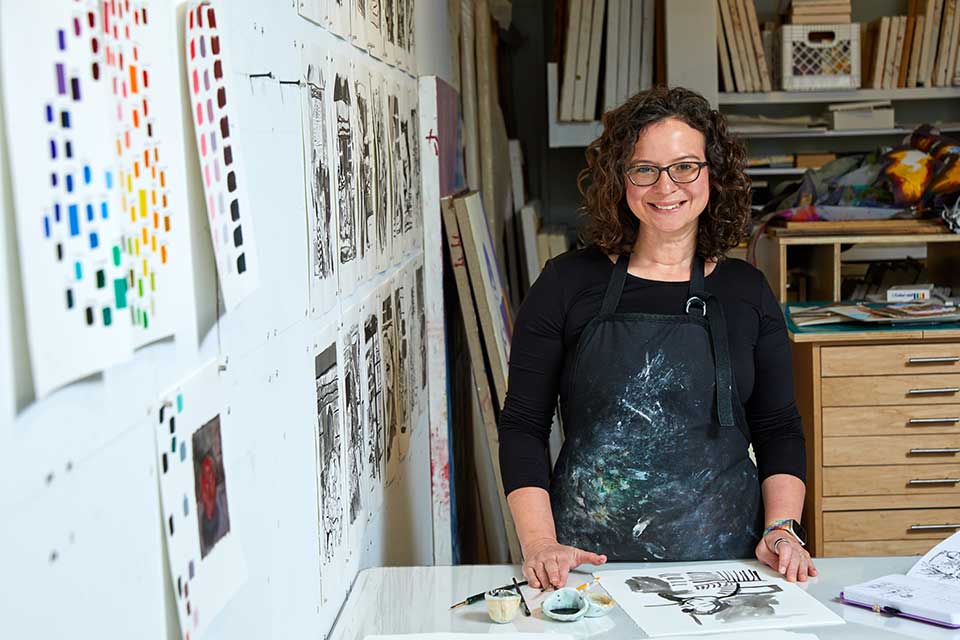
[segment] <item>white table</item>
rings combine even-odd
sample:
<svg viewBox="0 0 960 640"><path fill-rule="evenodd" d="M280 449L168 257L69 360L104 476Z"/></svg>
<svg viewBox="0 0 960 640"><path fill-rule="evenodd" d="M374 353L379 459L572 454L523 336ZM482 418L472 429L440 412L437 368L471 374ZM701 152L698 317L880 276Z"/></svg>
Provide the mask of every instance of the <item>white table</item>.
<svg viewBox="0 0 960 640"><path fill-rule="evenodd" d="M367 569L359 573L331 634L331 640L361 640L366 634L446 632L485 634L503 632L567 633L579 638L606 640L647 637L618 606L606 617L563 623L543 618L538 606L543 597L539 591L523 587L524 594L533 613L532 617L517 616L512 623L500 625L490 622L483 602L453 610L448 607L469 595L509 583L512 576L522 576L520 568L507 566L407 567ZM889 557L885 558L821 558L815 560L821 575L806 584L807 591L847 621L846 625L793 629L793 631L816 634L821 640L879 640L909 637L960 640L960 632L901 618L885 617L868 610L839 603L837 597L843 586L894 573L905 573L917 561L917 557ZM590 567L571 574L566 586L576 586L588 580ZM630 564L607 564L602 569L622 569L670 565Z"/></svg>

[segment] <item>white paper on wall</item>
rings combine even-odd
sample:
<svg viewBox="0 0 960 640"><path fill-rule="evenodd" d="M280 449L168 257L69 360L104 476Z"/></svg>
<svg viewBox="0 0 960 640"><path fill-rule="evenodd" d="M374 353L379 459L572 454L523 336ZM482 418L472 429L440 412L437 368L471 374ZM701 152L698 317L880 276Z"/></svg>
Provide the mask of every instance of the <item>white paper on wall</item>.
<svg viewBox="0 0 960 640"><path fill-rule="evenodd" d="M379 291L375 290L360 304L361 337L362 341L361 376L363 382L361 386L363 413L363 481L364 501L367 507L368 520L372 518L382 505L385 480L386 446L386 429L384 403L385 390L384 384L383 354L381 345L380 322L381 301Z"/></svg>
<svg viewBox="0 0 960 640"><path fill-rule="evenodd" d="M412 430L411 407L411 368L410 329L411 325L410 288L410 276L409 263L407 263L397 273L393 281L393 306L395 330L396 367L395 386L396 412L399 433L397 447L400 463L404 462L408 455Z"/></svg>
<svg viewBox="0 0 960 640"><path fill-rule="evenodd" d="M371 74L371 94L374 168L374 200L376 232L375 236L376 272L382 273L390 266L392 233L391 174L391 146L388 138L389 124L388 120L386 80L374 70Z"/></svg>
<svg viewBox="0 0 960 640"><path fill-rule="evenodd" d="M387 138L389 145L388 170L390 178L391 228L390 254L387 262L390 266L399 263L405 251L403 244L403 235L405 211L405 183L406 177L403 164L405 155L401 125L401 117L400 92L399 87L396 83L388 81L385 92L386 97L387 121Z"/></svg>
<svg viewBox="0 0 960 640"><path fill-rule="evenodd" d="M382 24L382 35L384 43L382 59L389 64L396 66L398 58L397 35L397 13L401 0L381 0Z"/></svg>
<svg viewBox="0 0 960 640"><path fill-rule="evenodd" d="M423 224L423 218L420 146L420 121L418 109L419 94L416 83L409 83L406 88L406 107L408 114L408 126L409 138L407 148L409 160L409 203L410 217L405 245L408 251L417 251L422 248Z"/></svg>
<svg viewBox="0 0 960 640"><path fill-rule="evenodd" d="M357 0L327 0L328 4L327 8L329 21L328 26L329 30L334 34L342 38L349 40L351 39L351 21L353 12L351 4Z"/></svg>
<svg viewBox="0 0 960 640"><path fill-rule="evenodd" d="M340 361L339 380L339 390L343 431L344 470L345 482L347 570L349 576L359 565L359 553L367 518L365 510L363 486L364 460L364 413L362 388L364 384L362 376L363 338L360 322L360 309L352 304L342 310L337 343Z"/></svg>
<svg viewBox="0 0 960 640"><path fill-rule="evenodd" d="M368 52L374 57L378 59L382 59L384 54L384 45L382 27L382 0L367 0L367 14L366 43Z"/></svg>
<svg viewBox="0 0 960 640"><path fill-rule="evenodd" d="M334 323L316 333L313 344L315 384L316 388L317 418L313 427L316 438L318 501L318 525L321 561L322 599L324 603L336 595L338 589L346 590L346 526L348 494L345 484L345 470L346 460L342 421L342 407L339 377L340 363L337 341L338 325Z"/></svg>
<svg viewBox="0 0 960 640"><path fill-rule="evenodd" d="M349 296L356 287L359 270L359 250L357 220L358 196L355 185L356 160L354 118L353 114L354 88L349 73L349 62L336 59L333 63L333 79L335 183L335 196L337 216L339 289L341 296Z"/></svg>
<svg viewBox="0 0 960 640"><path fill-rule="evenodd" d="M337 218L334 198L332 116L333 110L331 73L328 56L321 48L313 46L304 49L303 62L306 72L306 84L302 109L305 166L311 317L318 318L336 306L338 289Z"/></svg>
<svg viewBox="0 0 960 640"><path fill-rule="evenodd" d="M233 309L259 286L259 270L253 222L241 149L234 134L231 121L236 107L224 34L216 22L222 5L216 0L205 0L201 3L192 1L188 7L185 41L190 103L210 231L215 254L222 299L228 311Z"/></svg>
<svg viewBox="0 0 960 640"><path fill-rule="evenodd" d="M633 620L651 637L706 634L710 633L842 624L843 620L794 583L790 583L758 562L748 563L733 563L595 572L604 588Z"/></svg>
<svg viewBox="0 0 960 640"><path fill-rule="evenodd" d="M48 3L4 2L0 36L5 92L5 119L8 137L22 284L36 397L46 397L53 389L127 359L132 355L132 336L129 318L126 254L115 141L104 115L115 113L115 102L108 84L99 3L59 1L54 8Z"/></svg>
<svg viewBox="0 0 960 640"><path fill-rule="evenodd" d="M367 47L367 31L369 20L368 15L370 0L350 0L351 17L350 20L350 38L354 45L366 51Z"/></svg>
<svg viewBox="0 0 960 640"><path fill-rule="evenodd" d="M329 29L330 22L328 4L332 0L298 0L298 12L300 16L314 23Z"/></svg>
<svg viewBox="0 0 960 640"><path fill-rule="evenodd" d="M236 485L231 485L231 421L217 362L211 361L179 384L161 395L151 410L155 426L161 500L171 579L175 592L176 604L182 637L198 639L246 580L247 571L236 528L230 517L230 504Z"/></svg>
<svg viewBox="0 0 960 640"><path fill-rule="evenodd" d="M371 78L368 67L363 62L358 62L353 65L352 73L354 92L353 124L356 162L355 189L357 196L357 241L360 260L357 279L364 280L376 271L376 214L374 198L374 173L375 165L373 142Z"/></svg>
<svg viewBox="0 0 960 640"><path fill-rule="evenodd" d="M398 407L398 402L402 375L398 367L398 357L396 319L394 300L394 293L395 276L384 283L379 289L380 311L381 351L383 365L385 434L386 438L385 452L386 456L386 471L385 476L386 486L390 486L398 476L400 458L399 451L400 427L400 417Z"/></svg>

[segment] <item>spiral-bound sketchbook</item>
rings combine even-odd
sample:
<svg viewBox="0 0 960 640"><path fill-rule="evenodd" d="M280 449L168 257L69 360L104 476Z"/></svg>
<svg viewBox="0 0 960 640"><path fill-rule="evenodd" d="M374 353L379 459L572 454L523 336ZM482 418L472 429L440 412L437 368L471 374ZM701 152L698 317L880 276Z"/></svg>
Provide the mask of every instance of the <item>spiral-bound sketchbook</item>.
<svg viewBox="0 0 960 640"><path fill-rule="evenodd" d="M960 532L945 540L933 548L914 565L906 575L895 574L885 576L847 587L841 592L841 598L847 603L870 608L890 614L899 615L953 628L960 628Z"/></svg>

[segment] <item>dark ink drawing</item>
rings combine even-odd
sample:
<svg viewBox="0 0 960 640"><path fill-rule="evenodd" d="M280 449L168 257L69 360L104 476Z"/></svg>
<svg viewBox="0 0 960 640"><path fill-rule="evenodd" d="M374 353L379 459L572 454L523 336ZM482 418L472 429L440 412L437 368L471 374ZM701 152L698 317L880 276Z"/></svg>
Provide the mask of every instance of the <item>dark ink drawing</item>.
<svg viewBox="0 0 960 640"><path fill-rule="evenodd" d="M415 280L414 289L416 300L416 315L415 319L419 332L418 349L419 347L420 389L422 390L426 388L427 380L427 359L426 326L424 294L424 287L423 266L418 266L415 273Z"/></svg>
<svg viewBox="0 0 960 640"><path fill-rule="evenodd" d="M393 302L391 295L387 294L382 301L381 322L381 342L384 373L384 416L387 432L386 460L389 464L397 454L396 447L398 433L397 412L397 403L396 399L398 386L397 382L398 374L396 364L396 356Z"/></svg>
<svg viewBox="0 0 960 640"><path fill-rule="evenodd" d="M403 160L403 155L401 132L399 98L394 94L388 94L389 139L392 154L391 173L392 229L392 236L395 240L401 236L404 226L404 207L405 200L403 180L404 176L401 167Z"/></svg>
<svg viewBox="0 0 960 640"><path fill-rule="evenodd" d="M946 550L942 550L928 560L922 560L919 566L919 571L916 573L921 576L934 578L941 582L960 584L960 551Z"/></svg>
<svg viewBox="0 0 960 640"><path fill-rule="evenodd" d="M326 79L320 67L308 64L307 79L309 96L310 130L310 157L311 169L310 200L313 225L313 277L324 279L334 276L333 238L329 235L333 226L330 187L329 147L328 134L328 109L326 99Z"/></svg>
<svg viewBox="0 0 960 640"><path fill-rule="evenodd" d="M360 252L363 257L373 251L376 229L376 225L373 197L373 161L371 145L371 107L370 103L369 76L364 74L365 77L358 78L355 83L356 122L358 127L356 138L356 149L358 157L359 199L358 219Z"/></svg>
<svg viewBox="0 0 960 640"><path fill-rule="evenodd" d="M409 411L410 393L408 357L408 310L406 306L406 292L403 284L399 284L394 291L394 301L396 344L396 369L395 380L396 386L395 393L397 409L397 420L399 428L401 434L405 435L408 431L410 419Z"/></svg>
<svg viewBox="0 0 960 640"><path fill-rule="evenodd" d="M390 177L388 169L387 156L389 144L385 136L386 132L384 114L384 84L380 78L372 82L372 116L374 167L375 174L374 181L375 186L376 230L377 251L380 256L386 257L390 230L389 224L390 212Z"/></svg>
<svg viewBox="0 0 960 640"><path fill-rule="evenodd" d="M343 491L341 475L343 457L340 424L337 355L336 342L315 357L315 373L318 420L317 432L319 463L318 473L319 477L323 563L328 565L337 555L342 543L343 527Z"/></svg>
<svg viewBox="0 0 960 640"><path fill-rule="evenodd" d="M356 194L354 186L354 143L351 122L351 107L352 101L350 83L347 77L338 72L335 77L334 92L333 96L336 116L337 136L337 195L339 234L339 252L341 265L355 259L357 252L355 228Z"/></svg>
<svg viewBox="0 0 960 640"><path fill-rule="evenodd" d="M385 447L383 405L383 386L379 326L379 315L375 309L364 321L364 354L366 369L367 399L366 408L366 461L368 465L368 476L374 485L383 478L384 448Z"/></svg>
<svg viewBox="0 0 960 640"><path fill-rule="evenodd" d="M352 526L362 510L360 482L363 472L363 421L361 401L360 352L359 328L354 323L344 335L343 354L344 409L345 431L347 436L349 507L349 522Z"/></svg>
<svg viewBox="0 0 960 640"><path fill-rule="evenodd" d="M392 46L395 42L395 23L396 19L395 14L395 4L399 0L382 0L381 4L384 16L385 38Z"/></svg>

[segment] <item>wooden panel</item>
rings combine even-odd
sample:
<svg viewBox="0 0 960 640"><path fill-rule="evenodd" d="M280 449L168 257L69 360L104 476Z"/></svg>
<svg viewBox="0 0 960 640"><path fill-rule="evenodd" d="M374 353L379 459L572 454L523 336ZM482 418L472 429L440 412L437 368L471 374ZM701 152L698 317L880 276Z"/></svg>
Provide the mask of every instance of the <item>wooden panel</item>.
<svg viewBox="0 0 960 640"><path fill-rule="evenodd" d="M823 468L823 496L861 495L918 494L950 494L960 496L960 489L956 483L928 484L910 484L910 480L936 480L948 478L955 479L960 478L960 464L877 466L853 467L833 467Z"/></svg>
<svg viewBox="0 0 960 640"><path fill-rule="evenodd" d="M922 220L907 219L903 220L876 220L808 221L801 222L782 220L778 220L772 223L768 231L774 235L781 236L794 234L817 235L861 233L859 234L912 234L949 233L943 220Z"/></svg>
<svg viewBox="0 0 960 640"><path fill-rule="evenodd" d="M821 386L822 406L873 406L877 405L934 404L957 403L960 399L960 391L950 391L938 393L911 394L910 390L941 389L960 389L960 373L956 374L939 374L919 376L899 375L873 376L834 378L823 378Z"/></svg>
<svg viewBox="0 0 960 640"><path fill-rule="evenodd" d="M924 464L931 464L960 461L960 433L946 435L920 435L843 437L823 438L823 466Z"/></svg>
<svg viewBox="0 0 960 640"><path fill-rule="evenodd" d="M960 360L940 363L910 363L910 358L960 358L960 343L951 342L938 344L904 344L859 346L827 347L823 349L821 375L825 377L836 376L863 376L900 374L960 373Z"/></svg>
<svg viewBox="0 0 960 640"><path fill-rule="evenodd" d="M895 510L828 512L824 514L824 537L826 541L910 540L915 539L943 539L960 529L960 509L917 509L915 510ZM952 525L958 525L953 527L931 529L911 530L911 526Z"/></svg>
<svg viewBox="0 0 960 640"><path fill-rule="evenodd" d="M839 301L840 297L840 243L814 247L811 265L808 299L813 300L828 300Z"/></svg>
<svg viewBox="0 0 960 640"><path fill-rule="evenodd" d="M823 557L862 557L923 555L937 544L939 540L924 539L918 540L869 541L865 542L829 542L824 545Z"/></svg>
<svg viewBox="0 0 960 640"><path fill-rule="evenodd" d="M826 407L822 411L823 436L899 435L906 434L937 434L960 433L960 404L938 404L940 405L892 406L873 407L868 411L858 407ZM931 420L944 418L959 419L955 422L951 421L921 423L910 423L910 420Z"/></svg>
<svg viewBox="0 0 960 640"><path fill-rule="evenodd" d="M820 469L821 448L819 399L820 379L820 347L812 345L791 345L791 351L793 367L796 404L801 417L806 449L806 488L802 521L808 533L808 549L813 555L822 547L822 526L820 520L822 512L822 476Z"/></svg>
<svg viewBox="0 0 960 640"><path fill-rule="evenodd" d="M919 494L913 493L908 495L858 496L835 496L822 498L822 507L824 511L840 511L886 509L908 509L954 507L960 508L960 493L949 494Z"/></svg>

